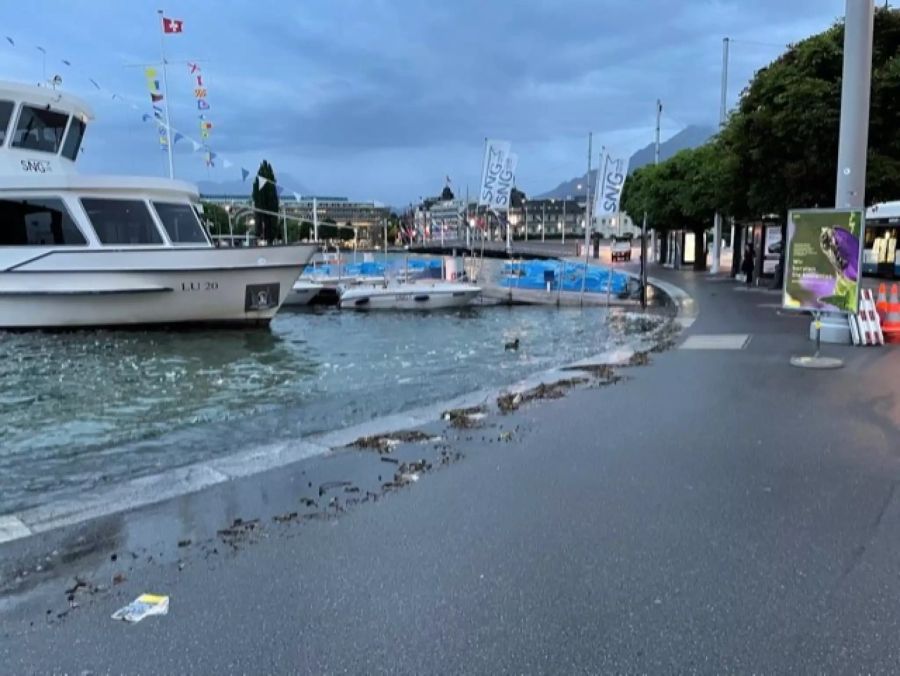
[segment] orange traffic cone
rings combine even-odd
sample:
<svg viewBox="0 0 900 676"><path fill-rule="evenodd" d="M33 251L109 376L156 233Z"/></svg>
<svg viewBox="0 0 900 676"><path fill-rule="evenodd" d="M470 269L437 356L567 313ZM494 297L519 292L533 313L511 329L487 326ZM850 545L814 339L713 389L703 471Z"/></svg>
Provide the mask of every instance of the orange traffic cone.
<svg viewBox="0 0 900 676"><path fill-rule="evenodd" d="M882 282L879 286L875 307L877 313L883 322L885 320L888 310L888 303L886 291L886 284Z"/></svg>
<svg viewBox="0 0 900 676"><path fill-rule="evenodd" d="M900 298L898 298L898 284L892 284L890 297L886 316L882 326L883 333L886 341L893 343L900 343Z"/></svg>

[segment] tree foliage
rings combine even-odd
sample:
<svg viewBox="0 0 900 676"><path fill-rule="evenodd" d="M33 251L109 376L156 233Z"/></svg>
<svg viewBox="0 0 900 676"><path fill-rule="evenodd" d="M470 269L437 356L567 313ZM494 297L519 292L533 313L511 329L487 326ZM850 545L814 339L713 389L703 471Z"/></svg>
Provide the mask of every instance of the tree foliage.
<svg viewBox="0 0 900 676"><path fill-rule="evenodd" d="M274 215L279 209L279 201L274 171L271 165L267 160L262 160L252 187L252 201L254 208L274 213L272 214L256 213L255 218L258 237L270 242L277 238L279 232L278 217ZM267 179L261 187L260 178Z"/></svg>
<svg viewBox="0 0 900 676"><path fill-rule="evenodd" d="M715 210L742 219L757 219L771 213L785 218L788 209L832 205L835 201L844 29L840 22L823 32L801 41L756 74L742 94L738 108L733 111L720 133L703 147L679 153L660 165L638 168L626 183L622 207L636 218L647 212L652 226L657 229L710 227ZM875 14L869 141L866 182L866 203L900 197L900 66L900 10L881 8Z"/></svg>
<svg viewBox="0 0 900 676"><path fill-rule="evenodd" d="M212 233L218 235L228 235L228 216L224 208L220 205L209 202L201 202L203 209L203 219L210 228Z"/></svg>

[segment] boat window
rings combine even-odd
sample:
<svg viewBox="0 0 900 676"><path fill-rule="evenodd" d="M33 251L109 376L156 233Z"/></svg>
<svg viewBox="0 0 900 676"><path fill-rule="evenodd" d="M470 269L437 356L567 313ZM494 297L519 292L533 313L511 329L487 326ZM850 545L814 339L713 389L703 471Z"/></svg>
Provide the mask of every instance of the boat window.
<svg viewBox="0 0 900 676"><path fill-rule="evenodd" d="M86 245L86 240L60 199L0 199L0 246L38 246L61 245Z"/></svg>
<svg viewBox="0 0 900 676"><path fill-rule="evenodd" d="M11 146L54 153L59 150L69 117L65 114L47 109L28 106L23 106L20 113Z"/></svg>
<svg viewBox="0 0 900 676"><path fill-rule="evenodd" d="M82 198L81 202L102 244L114 244L133 245L162 243L162 239L145 202L138 200L130 200L99 198Z"/></svg>
<svg viewBox="0 0 900 676"><path fill-rule="evenodd" d="M86 128L86 124L77 118L73 118L72 123L67 134L63 145L62 154L65 157L74 161L77 157Z"/></svg>
<svg viewBox="0 0 900 676"><path fill-rule="evenodd" d="M14 107L13 101L0 101L0 145L4 144L9 123Z"/></svg>
<svg viewBox="0 0 900 676"><path fill-rule="evenodd" d="M176 244L209 243L207 238L192 206L188 204L154 202L153 205L172 243Z"/></svg>

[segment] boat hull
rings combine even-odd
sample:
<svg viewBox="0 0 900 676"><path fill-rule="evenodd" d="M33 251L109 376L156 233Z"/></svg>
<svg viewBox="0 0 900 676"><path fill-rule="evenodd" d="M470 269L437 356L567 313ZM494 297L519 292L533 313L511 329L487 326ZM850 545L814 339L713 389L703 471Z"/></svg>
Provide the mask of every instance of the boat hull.
<svg viewBox="0 0 900 676"><path fill-rule="evenodd" d="M0 329L31 329L188 324L267 324L276 313L313 251L313 247L299 246L237 250L197 249L194 256L183 250L149 251L85 251L79 256L69 252L53 253L0 272Z"/></svg>
<svg viewBox="0 0 900 676"><path fill-rule="evenodd" d="M323 285L319 284L302 281L296 281L293 285L290 291L287 295L282 305L284 307L295 307L308 305L323 289Z"/></svg>
<svg viewBox="0 0 900 676"><path fill-rule="evenodd" d="M340 303L342 309L370 310L430 310L460 307L469 305L481 294L481 288L459 284L450 288L422 287L415 285L391 287L353 287L342 293Z"/></svg>

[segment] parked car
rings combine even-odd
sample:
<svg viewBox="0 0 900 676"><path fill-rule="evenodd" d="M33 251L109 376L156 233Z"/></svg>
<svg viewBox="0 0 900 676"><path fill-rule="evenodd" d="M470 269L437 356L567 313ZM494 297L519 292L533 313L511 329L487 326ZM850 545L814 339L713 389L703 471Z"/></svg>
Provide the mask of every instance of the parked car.
<svg viewBox="0 0 900 676"><path fill-rule="evenodd" d="M613 262L620 261L631 261L631 238L617 237L613 239L611 249Z"/></svg>

